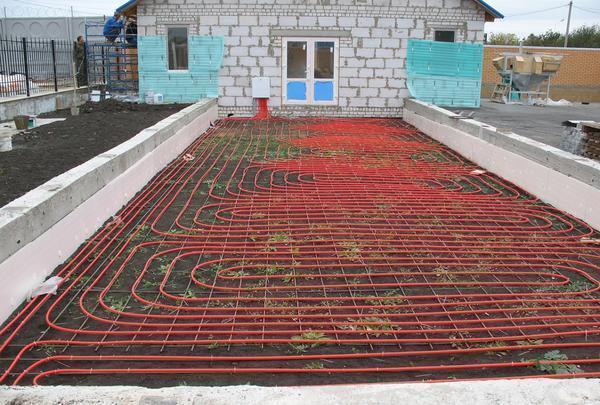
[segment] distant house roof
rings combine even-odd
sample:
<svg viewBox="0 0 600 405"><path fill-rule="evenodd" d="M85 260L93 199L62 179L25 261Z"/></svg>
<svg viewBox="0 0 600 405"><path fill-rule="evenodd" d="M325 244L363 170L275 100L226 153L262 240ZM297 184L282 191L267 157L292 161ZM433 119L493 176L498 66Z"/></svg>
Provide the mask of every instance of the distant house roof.
<svg viewBox="0 0 600 405"><path fill-rule="evenodd" d="M489 4L486 2L482 0L473 0L477 3L485 10L487 14L494 18L496 18L501 19L505 16Z"/></svg>
<svg viewBox="0 0 600 405"><path fill-rule="evenodd" d="M128 2L122 5L115 10L115 12L120 13L124 13L128 11L132 8L136 6L139 1L140 0L129 0Z"/></svg>
<svg viewBox="0 0 600 405"><path fill-rule="evenodd" d="M497 10L485 1L481 0L474 0L477 4L481 6L486 12L486 16L491 18L492 22L494 18L504 18L504 15ZM132 8L136 6L139 0L131 0L116 9L116 12L120 13L124 13L128 11Z"/></svg>

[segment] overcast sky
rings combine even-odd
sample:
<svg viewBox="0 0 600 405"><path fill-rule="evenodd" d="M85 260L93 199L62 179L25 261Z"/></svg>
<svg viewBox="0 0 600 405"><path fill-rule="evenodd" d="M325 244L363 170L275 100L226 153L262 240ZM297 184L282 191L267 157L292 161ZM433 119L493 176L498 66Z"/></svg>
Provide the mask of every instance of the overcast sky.
<svg viewBox="0 0 600 405"><path fill-rule="evenodd" d="M486 32L513 32L521 36L525 36L531 32L540 33L553 29L561 32L565 30L568 7L565 7L569 0L489 0L488 2L507 17L499 22L486 24ZM3 16L5 6L9 17L16 17L31 16L36 17L66 15L68 9L73 6L76 15L95 15L110 14L117 7L127 0L90 0L84 1L62 0L0 0L0 16ZM600 0L574 0L575 9L573 9L572 26L576 28L582 25L590 25L600 23ZM537 13L532 12L551 8L555 9Z"/></svg>

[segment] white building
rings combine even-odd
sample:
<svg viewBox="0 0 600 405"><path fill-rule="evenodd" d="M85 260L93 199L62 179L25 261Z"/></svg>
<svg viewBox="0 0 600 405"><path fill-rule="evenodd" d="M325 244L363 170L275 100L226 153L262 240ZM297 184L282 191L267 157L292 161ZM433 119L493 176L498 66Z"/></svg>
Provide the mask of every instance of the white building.
<svg viewBox="0 0 600 405"><path fill-rule="evenodd" d="M400 116L404 99L408 96L405 68L408 38L481 43L484 39L484 23L503 16L488 4L479 0L137 0L121 6L120 11L137 12L140 41L140 78L150 84L141 84L141 88L163 92L167 100L193 101L197 95L193 90L199 83L181 79L187 74L194 76L193 46L199 46L198 36L221 37L224 45L218 92L221 114L250 114L255 110L250 81L255 77L270 77L270 106L276 114L332 116ZM162 71L158 65L166 65Z"/></svg>

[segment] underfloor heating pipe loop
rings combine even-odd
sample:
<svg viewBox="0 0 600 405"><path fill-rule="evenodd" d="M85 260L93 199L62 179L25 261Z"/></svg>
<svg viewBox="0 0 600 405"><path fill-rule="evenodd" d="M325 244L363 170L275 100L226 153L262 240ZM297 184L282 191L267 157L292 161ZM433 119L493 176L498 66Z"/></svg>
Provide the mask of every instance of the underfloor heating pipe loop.
<svg viewBox="0 0 600 405"><path fill-rule="evenodd" d="M393 381L575 376L600 377L600 315L600 247L581 240L599 237L586 223L544 203L505 180L482 169L399 120L373 119L269 119L268 99L258 99L259 112L251 119L224 119L198 139L160 173L55 273L64 279L56 295L37 296L23 306L0 331L0 384L55 383L57 377L75 381L87 375L119 381L126 375L222 374L224 382L234 374L262 375L291 374L298 378L318 376L312 383L340 382L347 373L378 373L371 381L394 377ZM548 374L549 369L568 374Z"/></svg>

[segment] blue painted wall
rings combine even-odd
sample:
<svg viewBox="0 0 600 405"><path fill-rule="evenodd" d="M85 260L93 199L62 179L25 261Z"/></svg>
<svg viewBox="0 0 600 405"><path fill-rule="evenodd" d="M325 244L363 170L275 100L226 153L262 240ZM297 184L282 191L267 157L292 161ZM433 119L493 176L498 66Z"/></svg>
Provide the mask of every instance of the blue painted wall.
<svg viewBox="0 0 600 405"><path fill-rule="evenodd" d="M219 71L221 67L224 46L222 37L196 36L189 36L188 40L189 64L189 71L168 71L167 36L139 36L138 41L138 55L140 96L142 97L149 91L162 94L166 102L194 102L202 98L219 96Z"/></svg>
<svg viewBox="0 0 600 405"><path fill-rule="evenodd" d="M409 40L407 58L407 72L408 76L407 85L412 96L419 100L425 101L440 106L465 107L480 107L480 101L483 59L483 44L453 43L419 40Z"/></svg>

